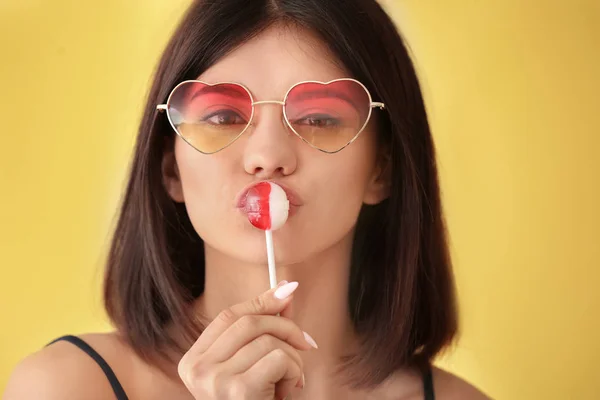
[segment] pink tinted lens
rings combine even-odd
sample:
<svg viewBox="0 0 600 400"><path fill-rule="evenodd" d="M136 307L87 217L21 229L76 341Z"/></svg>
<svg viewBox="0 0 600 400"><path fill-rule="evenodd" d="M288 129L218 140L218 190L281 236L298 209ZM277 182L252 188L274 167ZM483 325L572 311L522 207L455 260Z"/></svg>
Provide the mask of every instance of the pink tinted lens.
<svg viewBox="0 0 600 400"><path fill-rule="evenodd" d="M287 121L295 132L306 141L315 147L325 151L332 152L337 151L349 144L358 135L365 125L369 117L371 108L369 95L365 88L357 82L350 80L340 80L328 84L314 83L301 83L290 90L286 99L285 110Z"/></svg>
<svg viewBox="0 0 600 400"><path fill-rule="evenodd" d="M223 84L209 85L201 82L189 81L182 84L176 88L170 97L168 111L171 122L182 138L199 151L205 153L213 153L227 146L240 136L249 123L252 113L252 101L249 93L242 86L235 84Z"/></svg>

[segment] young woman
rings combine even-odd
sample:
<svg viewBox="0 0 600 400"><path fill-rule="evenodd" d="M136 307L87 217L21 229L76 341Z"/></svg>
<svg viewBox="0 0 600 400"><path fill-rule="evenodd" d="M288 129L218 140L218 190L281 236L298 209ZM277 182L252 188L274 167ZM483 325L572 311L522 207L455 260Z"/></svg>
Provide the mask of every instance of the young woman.
<svg viewBox="0 0 600 400"><path fill-rule="evenodd" d="M464 381L431 365L432 359L451 343L457 331L454 288L441 206L433 143L415 70L394 24L375 0L202 0L192 3L160 60L141 123L128 183L107 264L105 287L105 305L116 332L61 337L17 366L4 399L282 399L485 399L483 394ZM282 228L273 233L279 286L270 290L264 234L249 223L242 204L251 185L264 181L279 184L288 195L291 216Z"/></svg>

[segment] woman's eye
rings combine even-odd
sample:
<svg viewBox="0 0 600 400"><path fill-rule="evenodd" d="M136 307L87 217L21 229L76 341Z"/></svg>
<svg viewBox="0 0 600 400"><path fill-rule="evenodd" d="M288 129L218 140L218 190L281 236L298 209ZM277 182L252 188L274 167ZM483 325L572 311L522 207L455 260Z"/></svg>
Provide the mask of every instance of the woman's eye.
<svg viewBox="0 0 600 400"><path fill-rule="evenodd" d="M234 111L230 110L220 110L209 115L203 118L201 122L206 122L213 125L227 125L240 124L244 124L247 122L239 114Z"/></svg>
<svg viewBox="0 0 600 400"><path fill-rule="evenodd" d="M294 124L306 125L317 128L321 128L336 127L340 125L339 119L326 115L310 115L300 119L296 120Z"/></svg>

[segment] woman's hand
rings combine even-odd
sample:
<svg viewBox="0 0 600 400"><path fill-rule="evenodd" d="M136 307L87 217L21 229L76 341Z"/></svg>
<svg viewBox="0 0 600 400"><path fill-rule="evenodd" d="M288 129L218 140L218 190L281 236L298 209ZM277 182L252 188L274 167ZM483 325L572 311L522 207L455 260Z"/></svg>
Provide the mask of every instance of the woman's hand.
<svg viewBox="0 0 600 400"><path fill-rule="evenodd" d="M307 350L317 347L313 339L289 319L275 315L284 310L291 302L293 293L298 286L297 282L282 282L278 287L270 290L247 302L238 304L222 311L211 323L181 360L178 367L179 375L196 400L218 399L223 400L264 400L283 399L296 387L304 387L303 363L298 350Z"/></svg>

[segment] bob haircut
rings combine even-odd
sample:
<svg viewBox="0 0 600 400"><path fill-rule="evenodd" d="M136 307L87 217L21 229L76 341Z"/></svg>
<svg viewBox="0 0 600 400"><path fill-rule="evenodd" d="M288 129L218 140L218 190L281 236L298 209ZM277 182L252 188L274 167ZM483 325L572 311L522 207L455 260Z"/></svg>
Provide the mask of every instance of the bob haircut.
<svg viewBox="0 0 600 400"><path fill-rule="evenodd" d="M192 313L192 303L204 290L204 242L194 230L184 205L173 201L163 186L161 164L166 146L173 146L174 134L165 116L156 110L156 105L165 102L172 88L183 80L194 79L226 54L274 24L307 30L316 35L354 78L362 82L378 101L386 103L386 111L378 113L378 137L383 149L390 181L390 196L378 205L363 205L356 226L350 269L349 306L354 326L362 341L358 353L343 356L340 364L349 375L348 383L356 388L376 386L401 368L429 368L435 356L452 344L457 332L457 314L453 277L440 196L434 146L419 83L411 58L395 25L376 0L197 0L191 4L163 53L154 77L142 117L125 191L108 255L104 286L104 303L112 323L138 355L149 362L160 360L176 360L173 355L183 355L205 328ZM174 339L168 327L176 327L185 343Z"/></svg>

